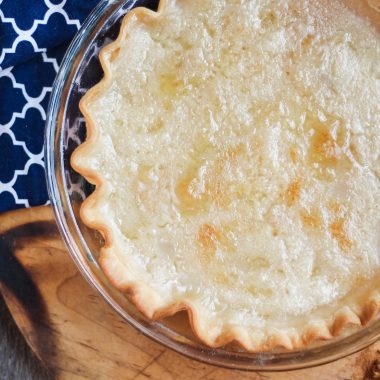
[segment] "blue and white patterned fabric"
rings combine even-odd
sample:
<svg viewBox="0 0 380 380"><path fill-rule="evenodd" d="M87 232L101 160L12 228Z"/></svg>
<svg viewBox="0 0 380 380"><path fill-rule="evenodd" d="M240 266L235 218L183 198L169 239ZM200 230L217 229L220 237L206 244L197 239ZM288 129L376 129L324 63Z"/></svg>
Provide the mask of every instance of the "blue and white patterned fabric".
<svg viewBox="0 0 380 380"><path fill-rule="evenodd" d="M48 102L54 79L67 46L85 18L99 0L0 0L0 212L17 208L46 204L48 200L44 174L43 147L44 127Z"/></svg>

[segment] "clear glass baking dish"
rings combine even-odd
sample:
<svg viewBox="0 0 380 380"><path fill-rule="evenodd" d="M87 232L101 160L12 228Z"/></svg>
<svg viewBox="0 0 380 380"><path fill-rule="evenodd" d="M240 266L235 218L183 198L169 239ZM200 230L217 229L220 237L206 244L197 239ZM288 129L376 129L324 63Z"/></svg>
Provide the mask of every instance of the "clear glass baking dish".
<svg viewBox="0 0 380 380"><path fill-rule="evenodd" d="M117 35L121 18L131 9L136 6L146 6L152 9L156 9L158 1L146 0L102 0L86 21L74 39L65 56L53 87L46 123L45 154L48 188L51 202L61 234L74 261L85 278L99 293L127 322L146 335L160 343L182 354L206 363L235 369L268 371L297 369L315 366L336 360L366 347L380 338L380 319L346 337L327 342L321 342L315 347L303 350L250 353L231 347L212 349L200 343L192 333L184 313L168 318L163 321L151 321L140 314L122 293L112 287L98 266L99 249L102 243L101 237L94 231L87 228L81 221L78 213L81 202L94 189L70 167L70 156L73 151L85 138L84 121L79 111L78 104L80 98L87 90L100 80L102 73L98 59L98 53L101 47L113 40ZM363 0L356 1L346 0L361 13L371 18L376 25L380 25L380 15Z"/></svg>

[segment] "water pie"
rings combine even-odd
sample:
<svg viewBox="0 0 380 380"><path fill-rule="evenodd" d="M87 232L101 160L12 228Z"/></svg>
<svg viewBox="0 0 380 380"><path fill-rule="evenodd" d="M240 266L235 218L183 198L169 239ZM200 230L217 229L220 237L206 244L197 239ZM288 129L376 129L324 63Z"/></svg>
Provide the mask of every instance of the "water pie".
<svg viewBox="0 0 380 380"><path fill-rule="evenodd" d="M337 0L161 0L158 13L141 8L135 9L124 18L118 39L99 53L105 77L83 97L80 105L87 122L87 139L72 156L72 166L97 188L83 204L80 215L87 225L102 232L105 241L100 260L103 270L114 285L125 292L147 317L160 318L187 309L195 334L208 346L219 346L235 341L247 350L254 351L283 347L289 349L304 347L317 340L329 339L375 318L380 301L380 37L375 27Z"/></svg>

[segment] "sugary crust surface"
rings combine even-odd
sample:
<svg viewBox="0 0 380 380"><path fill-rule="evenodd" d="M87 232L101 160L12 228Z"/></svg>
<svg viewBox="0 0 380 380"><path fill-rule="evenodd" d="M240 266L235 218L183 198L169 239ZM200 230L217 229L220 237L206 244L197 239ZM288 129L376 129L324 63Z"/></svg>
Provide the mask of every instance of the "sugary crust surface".
<svg viewBox="0 0 380 380"><path fill-rule="evenodd" d="M101 133L89 110L94 101L111 86L112 78L111 64L118 56L130 32L136 25L153 23L169 8L176 3L172 0L161 0L158 11L154 12L141 8L134 9L124 18L118 39L103 49L99 55L105 77L83 97L80 103L80 108L86 120L87 132L87 139L74 153L71 160L72 167L97 187L95 192L85 200L81 208L81 218L88 226L101 232L104 237L105 244L101 251L100 264L113 285L127 294L139 310L149 318L156 319L171 315L183 310L187 311L194 332L207 346L218 347L235 341L248 351L264 351L279 347L289 349L302 348L318 340L327 340L345 333L347 326L364 326L371 320L375 318L380 307L380 279L372 279L368 286L363 285L363 290L357 292L354 303L343 298L335 310L327 307L326 311L298 325L279 328L255 326L248 328L227 322L214 328L205 318L206 312L198 302L192 298L176 299L165 298L141 278L129 265L127 260L120 260L126 253L120 235L102 201L112 195L112 186L105 178L102 172L93 169L90 164L94 154L93 148ZM330 233L336 237L342 251L350 250L352 243L342 231L342 227L339 221L330 225ZM285 203L291 204L299 194L298 183L294 182L284 193ZM320 222L309 213L302 216L305 223L312 227ZM220 238L208 225L203 235L212 240ZM332 204L331 208L340 208Z"/></svg>

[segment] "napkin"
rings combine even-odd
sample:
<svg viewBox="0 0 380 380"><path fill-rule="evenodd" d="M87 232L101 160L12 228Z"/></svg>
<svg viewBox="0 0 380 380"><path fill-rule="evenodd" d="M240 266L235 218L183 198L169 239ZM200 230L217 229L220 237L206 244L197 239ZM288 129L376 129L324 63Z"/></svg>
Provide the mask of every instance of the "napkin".
<svg viewBox="0 0 380 380"><path fill-rule="evenodd" d="M48 102L52 89L52 85L67 47L84 20L99 0L0 0L0 212L18 208L47 204L48 198L45 180L43 152L44 131Z"/></svg>

